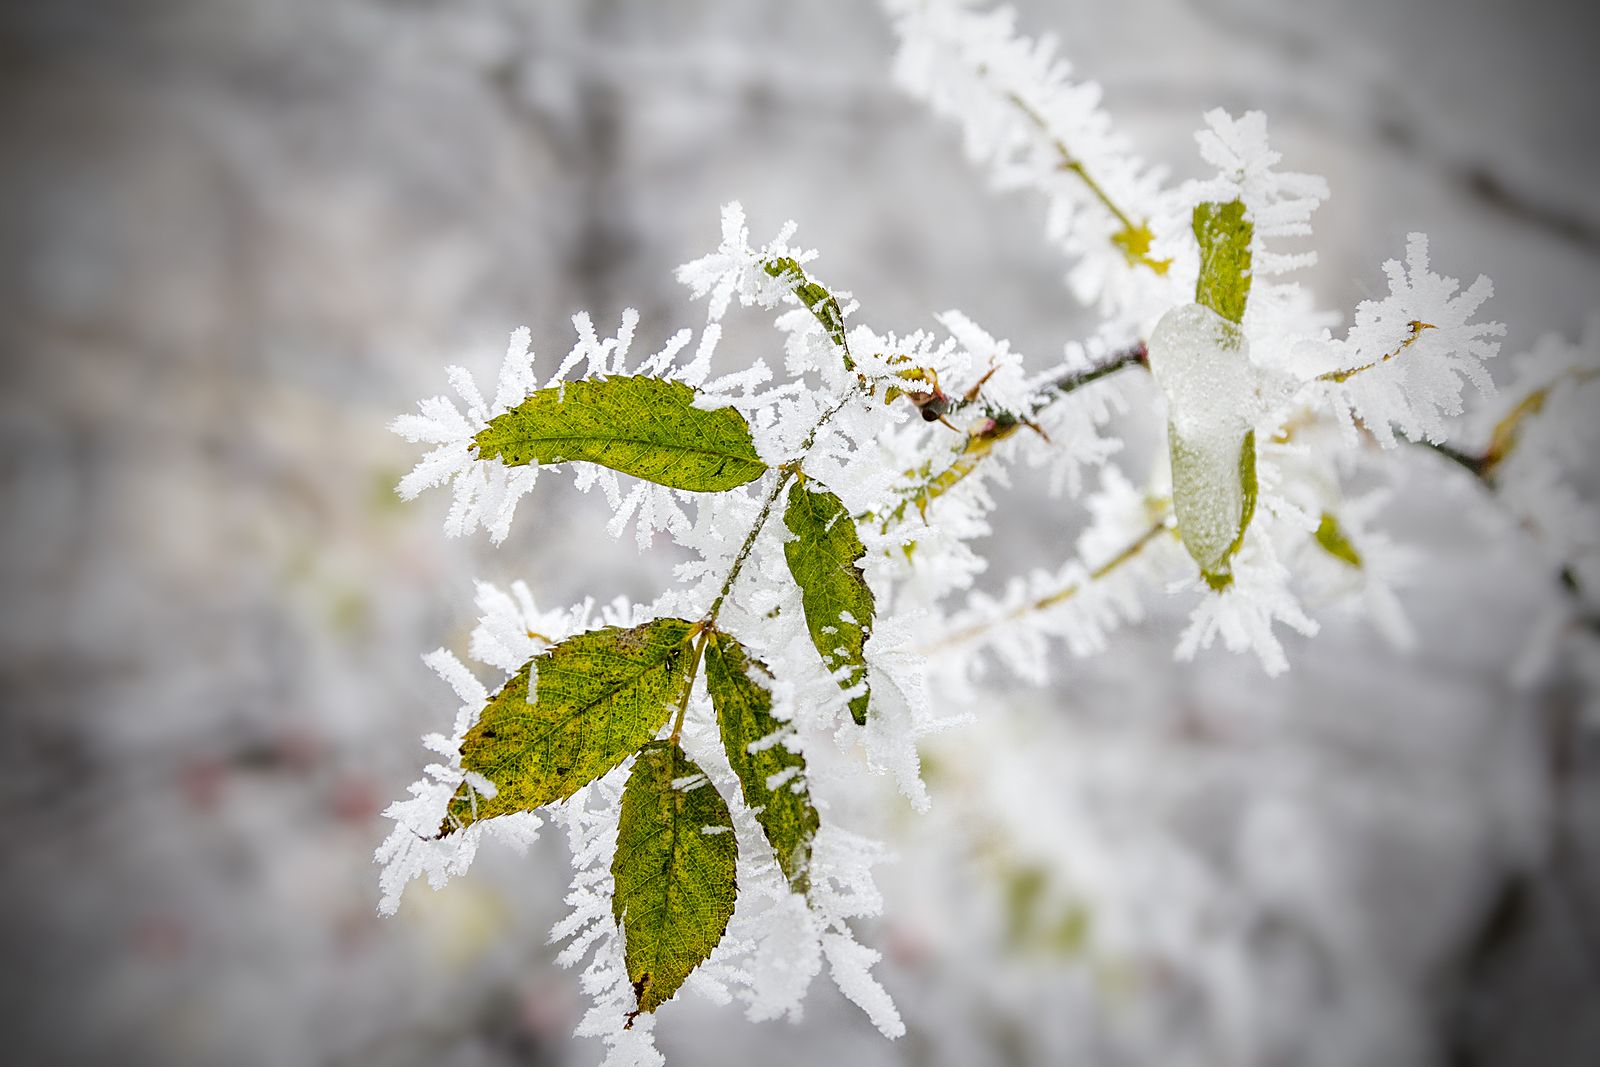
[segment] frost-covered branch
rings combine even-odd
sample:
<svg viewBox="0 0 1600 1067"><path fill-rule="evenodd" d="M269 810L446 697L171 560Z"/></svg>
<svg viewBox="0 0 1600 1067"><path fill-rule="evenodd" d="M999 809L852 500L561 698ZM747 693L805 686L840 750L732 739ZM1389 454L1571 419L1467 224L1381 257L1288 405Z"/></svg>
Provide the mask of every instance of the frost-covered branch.
<svg viewBox="0 0 1600 1067"><path fill-rule="evenodd" d="M1107 578L1119 568L1132 561L1161 535L1171 531L1171 525L1164 520L1154 523L1144 532L1108 559L1085 571L1082 577L1074 577L1056 590L1042 594L989 620L971 625L939 638L924 648L930 654L971 642L1002 626L1019 621L1029 614L1044 612L1077 596L1087 585ZM1068 568L1075 574L1082 569L1079 565Z"/></svg>
<svg viewBox="0 0 1600 1067"><path fill-rule="evenodd" d="M1171 291L1168 277L1176 253L1169 240L1175 222L1161 173L1139 161L1100 104L1101 89L1094 82L1075 81L1069 65L1058 58L1054 39L1029 40L1015 34L1015 13L1007 6L985 11L964 0L887 0L901 41L894 67L897 81L911 94L961 126L968 156L989 170L998 188L1031 188L1046 197L1048 237L1077 263L1071 277L1078 297L1137 323Z"/></svg>
<svg viewBox="0 0 1600 1067"><path fill-rule="evenodd" d="M1328 189L1321 177L1281 169L1262 114L1207 111L1194 141L1212 175L1171 188L1116 135L1094 84L1072 80L1052 41L1018 38L1013 13L958 0L889 0L901 38L896 73L912 92L961 124L971 154L1001 185L1033 187L1048 199L1050 238L1074 259L1072 287L1103 314L1099 330L1041 364L956 309L904 334L874 327L848 293L824 284L791 223L758 248L737 202L723 208L719 246L676 272L707 317L640 360L630 355L639 315L628 310L610 339L579 313L574 346L541 383L525 329L513 335L491 403L459 367L445 372L456 399L431 397L392 428L430 449L397 487L404 498L448 484L447 534L507 537L518 501L554 471L606 496L615 539L632 529L641 550L663 534L685 552L671 585L648 602L541 609L526 586L480 587L470 656L498 675L491 688L443 649L426 659L460 698L452 729L423 739L437 758L388 814L396 826L377 852L384 912L418 876L436 887L465 871L485 839L526 846L548 821L564 830L574 858L569 915L552 931L595 1003L578 1030L604 1038L611 1065L661 1063L650 1037L658 1009L685 992L741 1003L752 1020L795 1015L821 968L890 1037L905 1028L851 923L884 909L871 873L885 851L848 824L874 793L860 779L881 773L920 811L930 804L920 758L929 737L962 721L959 701L996 661L1023 680L1045 680L1061 657L1096 655L1155 598L1178 598L1190 615L1172 654L1187 659L1218 643L1276 674L1291 667L1284 631L1313 638L1326 611L1355 612L1403 647L1414 639L1399 598L1413 556L1381 530L1399 438L1426 443L1475 474L1560 561L1570 590L1600 588L1600 549L1578 529L1595 517L1569 484L1595 420L1575 416L1597 384L1596 332L1581 351L1553 345L1517 362L1516 402L1477 432L1482 446L1446 444L1471 385L1488 401L1502 325L1477 318L1492 286L1435 274L1422 234L1384 266L1389 293L1358 305L1347 332L1291 276L1315 257L1300 246ZM978 588L984 537L1014 513L999 502L1018 464L1043 469L1052 494L1080 497L1088 515L1062 565L1024 570L993 595ZM713 373L724 319L735 308L772 317L783 356ZM1128 437L1158 459L1136 480L1112 464Z"/></svg>
<svg viewBox="0 0 1600 1067"><path fill-rule="evenodd" d="M1158 275L1165 275L1172 264L1172 259L1153 259L1149 254L1154 238L1148 220L1136 222L1115 202L1100 183L1092 176L1082 160L1076 156L1060 138L1052 135L1050 126L1046 119L1015 91L1005 93L1006 97L1050 142L1060 159L1059 167L1077 177L1089 193L1116 221L1120 227L1110 236L1110 242L1120 250L1131 265L1146 268ZM980 66L978 74L987 74L987 68Z"/></svg>

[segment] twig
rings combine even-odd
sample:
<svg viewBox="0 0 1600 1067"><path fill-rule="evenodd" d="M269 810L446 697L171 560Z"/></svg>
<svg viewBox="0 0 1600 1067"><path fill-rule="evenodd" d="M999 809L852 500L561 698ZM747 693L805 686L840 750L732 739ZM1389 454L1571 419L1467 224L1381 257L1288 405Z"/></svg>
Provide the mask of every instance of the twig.
<svg viewBox="0 0 1600 1067"><path fill-rule="evenodd" d="M1171 528L1164 516L1113 556L1090 571L1086 581L1069 583L1061 589L1029 602L1003 615L950 634L921 649L925 654L941 649L963 644L1002 624L1035 612L1046 610L1075 596L1088 584L1099 581L1137 557L1164 532Z"/></svg>
<svg viewBox="0 0 1600 1067"><path fill-rule="evenodd" d="M1434 325L1414 320L1409 325L1411 333L1397 348L1373 362L1353 368L1328 372L1318 376L1317 380L1337 383L1341 383L1359 374L1387 363L1398 356L1407 348L1416 342L1424 330L1437 328Z"/></svg>

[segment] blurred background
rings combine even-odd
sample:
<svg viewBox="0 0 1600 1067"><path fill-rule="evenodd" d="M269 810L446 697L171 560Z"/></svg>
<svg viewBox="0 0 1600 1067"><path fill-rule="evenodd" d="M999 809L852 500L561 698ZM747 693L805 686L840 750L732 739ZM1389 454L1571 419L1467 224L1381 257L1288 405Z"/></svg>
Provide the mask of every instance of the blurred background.
<svg viewBox="0 0 1600 1067"><path fill-rule="evenodd" d="M466 646L474 579L526 578L543 604L655 594L672 560L600 537L605 505L545 479L504 547L442 539L440 497L401 507L391 489L415 453L384 430L389 418L441 389L447 361L490 375L512 327L530 325L547 374L582 308L606 331L626 305L642 311L640 351L701 318L669 271L716 245L718 205L742 198L759 241L792 217L830 283L852 291L875 327L908 330L957 305L1043 366L1090 326L1067 296L1035 202L991 196L961 158L957 133L899 96L887 77L893 42L881 10L858 0L10 0L0 8L0 517L0 807L10 838L0 869L0 1031L12 1064L593 1064L599 1046L568 1037L584 1002L545 941L569 874L554 836L523 859L490 851L445 893L413 888L396 920L375 918L378 811L421 770L418 734L448 721L456 702L419 662L422 651ZM1581 1065L1600 1059L1600 753L1583 720L1594 646L1555 661L1529 685L1510 680L1523 635L1559 595L1549 573L1459 471L1419 453L1417 482L1388 525L1426 549L1405 599L1422 642L1399 654L1354 620L1290 645L1291 674L1268 684L1253 662L1216 654L1173 665L1178 608L1163 608L1041 691L997 681L978 723L928 755L936 808L920 820L885 799L878 832L900 857L882 873L887 918L865 931L910 1032L891 1044L820 980L800 1024L751 1022L692 999L662 1011L659 1040L673 1064ZM1600 289L1596 18L1562 0L1149 0L1071 4L1020 3L1027 32L1055 32L1144 156L1198 174L1191 133L1208 107L1265 109L1287 166L1330 178L1312 280L1325 306L1353 308L1412 229L1432 234L1436 270L1493 277L1510 354L1549 330L1575 336ZM1021 491L992 543L993 581L1059 560L1077 510ZM772 356L776 338L758 318L731 332L721 352ZM1001 788L1028 791L1029 826L996 822ZM1153 948L1130 955L1096 933L1145 925Z"/></svg>

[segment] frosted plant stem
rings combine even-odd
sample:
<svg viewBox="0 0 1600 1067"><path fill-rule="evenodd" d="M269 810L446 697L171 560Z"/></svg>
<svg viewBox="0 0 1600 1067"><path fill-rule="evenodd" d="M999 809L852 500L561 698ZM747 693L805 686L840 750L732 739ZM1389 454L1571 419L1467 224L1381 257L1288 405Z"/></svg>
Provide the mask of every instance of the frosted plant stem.
<svg viewBox="0 0 1600 1067"><path fill-rule="evenodd" d="M905 496L882 521L881 531L886 533L905 518L908 506L915 505L923 516L933 500L949 491L975 471L982 459L991 454L994 445L1024 426L1038 429L1031 419L1065 396L1102 378L1134 365L1145 365L1147 358L1146 344L1141 339L1102 364L1058 378L1028 403L1028 416L1019 416L1011 412L989 409L990 415L977 425L991 427L987 431L969 430L947 466L914 488L905 490ZM950 409L956 410L970 402L963 401Z"/></svg>
<svg viewBox="0 0 1600 1067"><path fill-rule="evenodd" d="M1134 365L1144 365L1147 360L1147 349L1144 340L1138 340L1103 363L1085 370L1064 376L1053 383L1031 404L1032 412L1036 414L1065 396L1102 378Z"/></svg>
<svg viewBox="0 0 1600 1067"><path fill-rule="evenodd" d="M688 705L705 647L712 627L708 624L704 624L697 635L688 672L688 680L685 684L669 739L674 746L678 744Z"/></svg>
<svg viewBox="0 0 1600 1067"><path fill-rule="evenodd" d="M1172 528L1164 517L1112 557L1091 570L1086 583L1073 582L1055 592L1030 602L1002 616L983 622L946 636L920 650L925 654L965 643L1002 624L1051 607L1067 600L1079 593L1086 584L1101 580L1137 557L1164 532L1168 532Z"/></svg>
<svg viewBox="0 0 1600 1067"><path fill-rule="evenodd" d="M1423 439L1414 442L1459 465L1479 480L1487 481L1488 472L1485 463L1485 457L1468 453L1447 444Z"/></svg>
<svg viewBox="0 0 1600 1067"><path fill-rule="evenodd" d="M755 521L746 536L715 599L701 622L688 672L688 676L679 705L670 738L674 745L678 742L705 645L719 615L722 607L785 487L800 471L800 462L814 445L817 435L826 423L850 401L848 396L823 414L812 427L801 444L796 458L781 466L779 475L764 501Z"/></svg>
<svg viewBox="0 0 1600 1067"><path fill-rule="evenodd" d="M1592 380L1600 372L1589 370L1571 370L1562 375L1553 382L1525 396L1495 428L1485 449L1479 454L1468 453L1447 444L1423 439L1414 439L1414 443L1427 447L1461 466L1491 490L1495 488L1495 472L1511 453L1517 442L1521 423L1524 419L1538 414L1543 408L1548 393L1565 379L1580 384Z"/></svg>
<svg viewBox="0 0 1600 1067"><path fill-rule="evenodd" d="M734 560L721 588L705 616L706 623L711 624L716 621L722 606L742 568L752 551L758 535L765 525L777 500L788 483L794 476L797 470L796 466L784 466L764 502L755 522L749 531Z"/></svg>
<svg viewBox="0 0 1600 1067"><path fill-rule="evenodd" d="M1042 116L1016 93L1007 92L1007 99L1023 113L1043 133L1048 137L1061 158L1061 168L1070 172L1079 178L1088 190L1125 229L1131 231L1137 228L1131 219L1110 197L1099 183L1089 174L1084 166L1062 141L1050 134L1048 125Z"/></svg>
<svg viewBox="0 0 1600 1067"><path fill-rule="evenodd" d="M1114 556L1091 571L1089 577L1090 582L1101 580L1119 567L1135 558L1157 537L1169 527L1164 520L1154 524L1137 539ZM1057 592L1036 600L1026 610L1041 611L1068 599L1077 593L1082 586L1074 583Z"/></svg>
<svg viewBox="0 0 1600 1067"><path fill-rule="evenodd" d="M1413 320L1409 325L1411 333L1397 348L1373 362L1352 368L1320 374L1317 380L1340 383L1348 380L1356 375L1383 365L1400 355L1407 348L1416 342L1424 330L1437 328L1431 324Z"/></svg>
<svg viewBox="0 0 1600 1067"><path fill-rule="evenodd" d="M753 525L736 555L722 586L704 618L704 623L708 627L715 623L722 606L753 549L757 538L767 521L783 490L791 479L800 472L800 462L813 446L820 431L851 399L846 397L822 415L810 430L802 443L795 458L780 468L781 473L769 492Z"/></svg>

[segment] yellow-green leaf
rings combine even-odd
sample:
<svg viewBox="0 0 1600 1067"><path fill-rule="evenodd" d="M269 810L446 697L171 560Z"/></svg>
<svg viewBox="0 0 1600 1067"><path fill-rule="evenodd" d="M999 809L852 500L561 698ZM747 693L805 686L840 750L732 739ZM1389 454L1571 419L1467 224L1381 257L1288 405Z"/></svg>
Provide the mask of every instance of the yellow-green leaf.
<svg viewBox="0 0 1600 1067"><path fill-rule="evenodd" d="M820 488L814 491L797 481L788 493L784 524L795 538L784 545L788 567L802 593L802 603L809 632L826 666L838 676L842 689L862 687L862 691L850 699L851 715L858 724L865 724L869 702L864 649L874 617L875 599L858 563L866 553L850 515L836 495Z"/></svg>
<svg viewBox="0 0 1600 1067"><path fill-rule="evenodd" d="M1236 199L1227 203L1205 202L1194 207L1192 225L1200 248L1200 266L1195 300L1235 324L1241 324L1251 285L1253 223L1247 218L1244 203Z"/></svg>
<svg viewBox="0 0 1600 1067"><path fill-rule="evenodd" d="M762 267L770 276L788 280L792 292L824 327L833 343L841 349L846 370L853 370L854 366L849 354L842 309L836 297L824 287L808 279L799 262L790 257L778 257L763 262Z"/></svg>
<svg viewBox="0 0 1600 1067"><path fill-rule="evenodd" d="M785 725L772 716L771 674L765 664L749 654L739 642L725 633L711 633L704 652L707 686L719 723L724 749L740 783L745 802L755 814L783 872L796 892L808 892L808 869L812 842L820 823L806 784L804 757L773 738Z"/></svg>
<svg viewBox="0 0 1600 1067"><path fill-rule="evenodd" d="M499 790L492 799L465 792L452 801L444 832L478 819L536 808L565 799L586 784L612 769L659 732L690 682L687 652L696 627L682 619L659 619L629 629L608 627L573 636L531 660L495 694L466 736L461 750L463 767L489 779ZM532 703L528 702L530 667L536 676Z"/></svg>
<svg viewBox="0 0 1600 1067"><path fill-rule="evenodd" d="M572 461L591 462L672 488L704 492L725 491L759 478L767 469L756 451L745 419L731 406L709 410L694 407L695 391L681 382L638 376L622 376L603 379L575 381L537 391L520 405L496 417L474 439L481 458L498 457L508 465L548 464Z"/></svg>
<svg viewBox="0 0 1600 1067"><path fill-rule="evenodd" d="M1165 276L1173 262L1169 259L1155 260L1149 253L1154 240L1154 235L1147 221L1136 225L1130 221L1124 223L1111 237L1111 241L1123 254L1130 266L1144 265L1158 275Z"/></svg>
<svg viewBox="0 0 1600 1067"><path fill-rule="evenodd" d="M710 955L722 938L735 907L737 844L728 807L711 782L674 741L655 741L641 748L622 795L616 851L611 866L614 883L613 914L624 935L626 968L634 989L638 1014L651 1012L673 996L691 972Z"/></svg>
<svg viewBox="0 0 1600 1067"><path fill-rule="evenodd" d="M1315 536L1316 543L1330 555L1358 569L1363 566L1362 557L1348 538L1337 519L1332 513L1323 512Z"/></svg>

